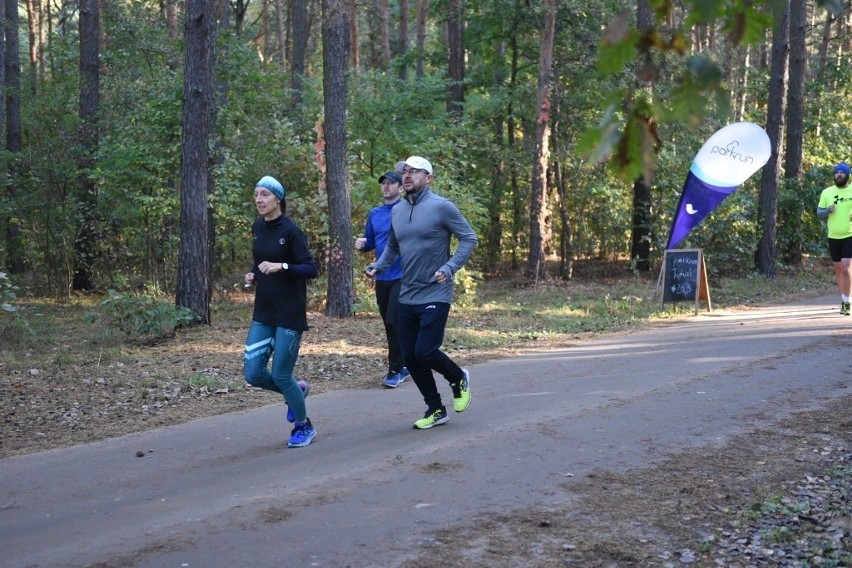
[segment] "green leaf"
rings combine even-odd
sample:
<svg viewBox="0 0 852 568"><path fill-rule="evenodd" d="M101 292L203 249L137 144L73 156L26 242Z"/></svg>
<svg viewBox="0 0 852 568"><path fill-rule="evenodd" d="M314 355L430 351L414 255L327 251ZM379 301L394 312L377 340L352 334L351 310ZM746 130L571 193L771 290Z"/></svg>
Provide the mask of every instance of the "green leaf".
<svg viewBox="0 0 852 568"><path fill-rule="evenodd" d="M710 96L725 92L721 87L722 73L717 64L705 56L697 56L689 59L686 66L686 72L667 97L667 103L662 111L661 118L666 121L674 121L683 122L697 126L706 114Z"/></svg>
<svg viewBox="0 0 852 568"><path fill-rule="evenodd" d="M613 74L621 72L627 64L635 60L637 55L636 46L638 35L634 33L630 33L624 40L613 43L601 43L599 51L598 62L598 69L605 75Z"/></svg>
<svg viewBox="0 0 852 568"><path fill-rule="evenodd" d="M690 8L684 22L684 26L688 28L696 24L709 24L714 22L722 16L724 8L722 0L693 0Z"/></svg>
<svg viewBox="0 0 852 568"><path fill-rule="evenodd" d="M722 77L722 71L716 63L706 56L697 56L689 58L687 65L687 69L693 81L699 88L704 89L716 88L721 83Z"/></svg>
<svg viewBox="0 0 852 568"><path fill-rule="evenodd" d="M615 104L609 104L598 127L588 129L579 135L577 146L578 152L594 163L601 163L607 160L612 154L620 138L623 121L618 115Z"/></svg>
<svg viewBox="0 0 852 568"><path fill-rule="evenodd" d="M749 4L742 5L738 3L729 15L724 28L731 42L736 45L741 44L748 45L758 43L766 39L766 30L772 27L773 19L771 12L759 10Z"/></svg>

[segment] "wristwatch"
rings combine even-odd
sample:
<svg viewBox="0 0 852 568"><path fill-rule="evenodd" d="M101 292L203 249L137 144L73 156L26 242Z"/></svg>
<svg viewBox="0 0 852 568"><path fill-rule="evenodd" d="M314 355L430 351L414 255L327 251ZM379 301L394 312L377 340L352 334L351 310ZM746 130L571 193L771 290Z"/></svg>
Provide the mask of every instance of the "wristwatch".
<svg viewBox="0 0 852 568"><path fill-rule="evenodd" d="M285 271L289 269L288 263L282 263L281 268L281 269Z"/></svg>

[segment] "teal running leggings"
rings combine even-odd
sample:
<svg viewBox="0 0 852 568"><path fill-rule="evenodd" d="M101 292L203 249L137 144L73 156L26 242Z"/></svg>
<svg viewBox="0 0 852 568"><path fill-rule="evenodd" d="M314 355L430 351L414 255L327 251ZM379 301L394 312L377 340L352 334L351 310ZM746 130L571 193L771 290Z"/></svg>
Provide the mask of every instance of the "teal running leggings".
<svg viewBox="0 0 852 568"><path fill-rule="evenodd" d="M250 385L282 394L293 412L297 422L305 422L307 415L304 395L293 374L300 347L301 332L252 321L246 341L244 359L244 378ZM270 372L267 367L270 357L274 354Z"/></svg>

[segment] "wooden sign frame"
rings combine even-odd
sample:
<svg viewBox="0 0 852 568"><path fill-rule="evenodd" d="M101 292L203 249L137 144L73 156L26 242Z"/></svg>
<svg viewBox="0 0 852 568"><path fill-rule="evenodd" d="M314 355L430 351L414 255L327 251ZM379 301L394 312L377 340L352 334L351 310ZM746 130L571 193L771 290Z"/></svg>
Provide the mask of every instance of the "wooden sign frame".
<svg viewBox="0 0 852 568"><path fill-rule="evenodd" d="M690 301L694 302L695 315L698 314L701 300L706 302L708 312L712 311L705 260L702 249L668 249L665 251L657 286L661 291L661 309L665 308L665 303L670 303Z"/></svg>

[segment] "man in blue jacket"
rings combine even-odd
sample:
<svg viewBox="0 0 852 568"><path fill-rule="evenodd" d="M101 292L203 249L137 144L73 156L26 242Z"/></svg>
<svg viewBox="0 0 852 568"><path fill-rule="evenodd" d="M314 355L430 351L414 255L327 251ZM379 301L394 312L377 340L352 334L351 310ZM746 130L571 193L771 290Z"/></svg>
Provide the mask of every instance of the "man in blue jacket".
<svg viewBox="0 0 852 568"><path fill-rule="evenodd" d="M400 283L402 272L401 260L397 258L389 268L376 277L375 289L376 299L385 329L388 347L388 372L380 383L387 388L396 388L408 377L408 370L404 367L400 347L398 329L398 314ZM389 171L378 178L382 193L384 203L369 212L365 226L364 236L356 239L354 248L363 252L375 251L375 258L379 259L384 251L391 228L391 210L401 201L400 196L402 189L402 175L395 171Z"/></svg>
<svg viewBox="0 0 852 568"><path fill-rule="evenodd" d="M449 383L453 393L453 407L456 412L463 412L469 407L471 398L468 371L460 367L440 350L453 297L453 276L468 260L477 243L477 237L467 221L452 202L431 192L430 184L434 178L432 164L421 156L411 156L405 161L403 169L403 189L406 197L392 209L391 229L385 251L378 260L367 267L366 274L370 277L387 270L401 254L403 271L399 299L399 333L403 359L427 406L424 417L414 422L414 428L427 429L447 422L449 418L436 385L433 371L440 373ZM450 241L454 235L458 240L458 246L451 256Z"/></svg>

